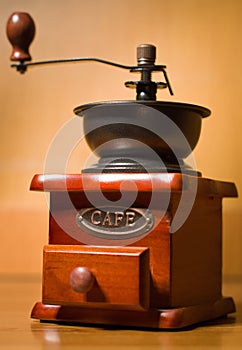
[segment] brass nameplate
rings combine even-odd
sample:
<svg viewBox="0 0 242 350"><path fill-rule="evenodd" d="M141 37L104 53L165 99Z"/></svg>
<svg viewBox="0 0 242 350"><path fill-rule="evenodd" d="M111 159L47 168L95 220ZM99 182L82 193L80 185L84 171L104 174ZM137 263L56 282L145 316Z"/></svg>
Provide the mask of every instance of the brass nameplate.
<svg viewBox="0 0 242 350"><path fill-rule="evenodd" d="M80 210L77 214L76 219L77 224L83 231L88 233L94 236L107 239L120 239L131 238L136 237L148 232L153 226L154 221L153 216L150 210L146 209L137 208L133 208L123 209L119 207L106 207L98 208L92 207Z"/></svg>

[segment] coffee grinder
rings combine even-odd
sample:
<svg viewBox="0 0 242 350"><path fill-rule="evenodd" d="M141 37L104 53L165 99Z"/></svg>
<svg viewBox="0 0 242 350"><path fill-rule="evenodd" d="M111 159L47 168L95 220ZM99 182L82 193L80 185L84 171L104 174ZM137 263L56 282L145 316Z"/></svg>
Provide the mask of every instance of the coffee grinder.
<svg viewBox="0 0 242 350"><path fill-rule="evenodd" d="M150 44L140 45L137 50L137 65L127 66L95 58L78 58L52 61L30 62L29 46L34 37L35 27L33 20L27 13L16 12L8 19L7 34L13 46L12 65L21 73L37 65L70 62L94 61L128 70L141 75L140 80L126 82L125 86L136 89L136 100L100 102L83 105L75 108L74 113L83 119L85 138L91 150L99 159L78 174L38 174L34 176L30 187L31 191L45 191L50 193L49 227L49 240L43 251L43 273L42 300L33 307L31 317L40 321L162 329L179 329L205 321L225 316L236 311L232 297L222 297L222 198L237 196L236 186L232 183L204 178L198 170L186 163L184 159L191 155L199 139L202 120L210 115L210 111L203 107L185 103L156 101L157 88L166 88L173 94L164 65L155 65L156 48ZM152 71L163 73L164 82L152 82Z"/></svg>

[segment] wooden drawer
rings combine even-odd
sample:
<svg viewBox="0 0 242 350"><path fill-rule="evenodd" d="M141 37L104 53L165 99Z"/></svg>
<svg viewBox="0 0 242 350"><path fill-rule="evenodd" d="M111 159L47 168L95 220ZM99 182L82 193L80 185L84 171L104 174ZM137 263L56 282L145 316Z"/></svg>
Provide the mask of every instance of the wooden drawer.
<svg viewBox="0 0 242 350"><path fill-rule="evenodd" d="M110 306L119 308L142 309L149 307L150 276L149 267L149 249L142 247L95 247L75 245L49 245L44 247L43 286L43 304L73 305L79 305L87 307L95 307L95 306L107 308Z"/></svg>

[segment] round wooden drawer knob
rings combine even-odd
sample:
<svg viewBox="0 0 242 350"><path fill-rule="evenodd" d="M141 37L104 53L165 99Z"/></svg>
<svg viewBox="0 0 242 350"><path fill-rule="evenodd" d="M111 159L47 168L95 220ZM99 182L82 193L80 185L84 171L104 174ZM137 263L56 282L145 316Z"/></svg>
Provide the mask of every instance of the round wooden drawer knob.
<svg viewBox="0 0 242 350"><path fill-rule="evenodd" d="M73 269L70 275L70 285L73 290L79 293L85 293L91 290L92 289L95 278L91 271L88 268L84 267L75 267L77 268Z"/></svg>

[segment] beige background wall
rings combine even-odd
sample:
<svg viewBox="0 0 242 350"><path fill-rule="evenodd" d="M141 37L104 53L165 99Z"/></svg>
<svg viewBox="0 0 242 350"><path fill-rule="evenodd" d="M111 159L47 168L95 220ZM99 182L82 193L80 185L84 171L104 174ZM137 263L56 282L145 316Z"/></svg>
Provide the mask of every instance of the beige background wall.
<svg viewBox="0 0 242 350"><path fill-rule="evenodd" d="M159 99L199 104L212 109L212 116L204 121L201 137L195 152L197 167L207 177L236 182L240 194L242 186L242 149L241 145L242 111L242 0L236 0L82 0L0 0L0 89L1 113L0 136L1 147L0 178L0 273L39 273L41 269L42 246L47 242L48 215L45 196L40 193L30 193L28 189L33 174L43 172L46 153L54 136L65 122L72 117L72 109L76 106L87 102L118 99L134 99L133 91L124 88L123 82L135 78L129 72L97 64L72 65L38 68L32 69L24 76L19 75L14 70L9 68L10 47L5 36L5 24L10 14L16 10L29 12L35 20L37 29L36 37L31 49L34 59L59 58L81 56L94 56L126 64L135 64L136 46L142 43L152 43L157 46L158 56L158 63L167 65L170 78L175 94L172 98L167 91L159 92ZM242 195L239 199L225 199L224 204L224 274L242 274L242 237L241 233L242 221ZM68 170L72 172L79 172L88 153L87 147L82 144L80 149L74 154Z"/></svg>

